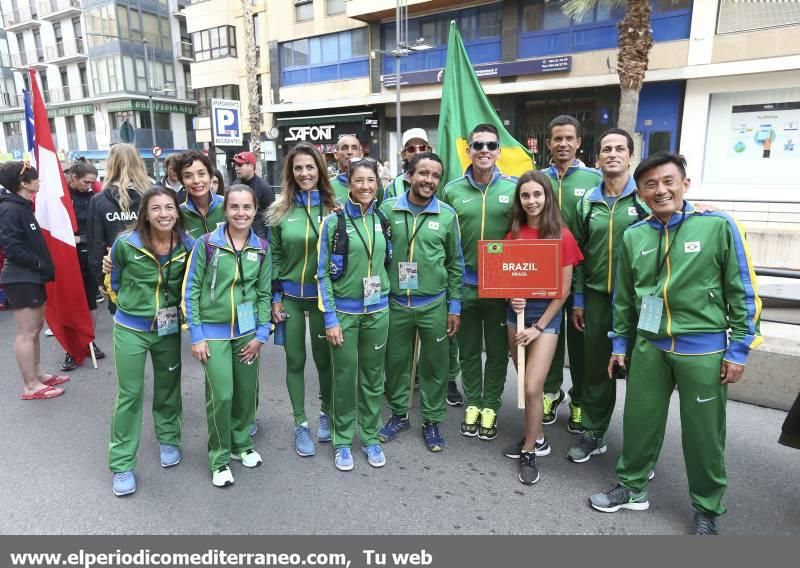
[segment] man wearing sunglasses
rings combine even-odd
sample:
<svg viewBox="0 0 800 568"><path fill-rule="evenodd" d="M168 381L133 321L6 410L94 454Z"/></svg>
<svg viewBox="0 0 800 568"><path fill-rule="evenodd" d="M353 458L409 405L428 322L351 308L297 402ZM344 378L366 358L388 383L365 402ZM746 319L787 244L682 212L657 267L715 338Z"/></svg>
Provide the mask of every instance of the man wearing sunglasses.
<svg viewBox="0 0 800 568"><path fill-rule="evenodd" d="M251 152L242 152L235 155L233 159L236 174L239 178L233 182L235 184L240 183L248 186L254 190L258 201L257 208L257 214L252 226L257 235L263 239L267 239L267 231L266 222L264 218L264 213L275 199L274 191L262 178L255 173L256 159L256 155Z"/></svg>
<svg viewBox="0 0 800 568"><path fill-rule="evenodd" d="M497 436L496 420L506 379L508 362L508 346L506 328L506 302L502 299L478 299L478 240L503 239L508 229L516 186L516 179L502 174L496 166L501 151L497 127L490 124L480 124L473 129L469 137L467 153L472 163L467 169L464 176L450 182L442 191L441 200L455 209L459 219L465 265L465 282L462 307L462 324L458 336L463 386L467 405L464 420L461 425L461 433L465 436L491 440ZM485 375L481 366L482 337L486 352Z"/></svg>

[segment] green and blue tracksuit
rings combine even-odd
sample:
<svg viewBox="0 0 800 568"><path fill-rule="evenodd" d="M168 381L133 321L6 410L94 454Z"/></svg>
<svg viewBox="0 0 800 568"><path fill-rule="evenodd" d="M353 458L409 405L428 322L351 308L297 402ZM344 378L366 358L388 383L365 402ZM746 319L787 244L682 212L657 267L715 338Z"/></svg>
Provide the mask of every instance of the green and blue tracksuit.
<svg viewBox="0 0 800 568"><path fill-rule="evenodd" d="M135 469L142 423L145 360L149 352L152 361L154 390L152 409L156 435L160 443L180 446L182 426L180 332L158 336L157 315L162 308L178 308L181 297L181 286L188 257L194 243L189 236L176 237L174 249L163 258L156 257L143 243L139 232L121 234L115 241L110 252L112 267L110 278L111 288L117 303L113 333L114 363L118 386L113 415L109 448L109 464L111 471L117 473Z"/></svg>
<svg viewBox="0 0 800 568"><path fill-rule="evenodd" d="M584 309L584 359L587 363L585 367L581 401L582 415L582 426L597 437L602 437L608 429L616 401L616 383L608 378L606 361L610 358L611 346L608 336L612 323L612 297L614 272L623 234L628 227L638 222L647 211L636 195L636 187L633 178L629 176L625 189L610 207L604 193L604 182L592 190L576 205L577 240L585 260L575 268L573 282L573 307Z"/></svg>
<svg viewBox="0 0 800 568"><path fill-rule="evenodd" d="M583 221L578 219L577 206L587 193L600 184L602 177L598 170L584 166L576 159L562 176L556 165L551 163L549 167L541 171L550 178L565 224L573 235L577 235ZM569 392L571 402L577 406L581 405L584 370L584 336L567 321L562 324L554 357L545 381L544 393L558 393L563 383L563 373L566 337L566 347L569 354L570 374L572 382L572 387ZM566 300L564 308L566 318L568 321L573 303L571 294Z"/></svg>
<svg viewBox="0 0 800 568"><path fill-rule="evenodd" d="M463 386L467 405L496 410L500 408L508 364L508 344L506 326L506 302L502 299L478 299L478 240L502 240L508 231L516 186L516 178L505 176L496 168L489 183L484 187L476 183L470 165L464 176L450 182L441 191L441 200L456 211L461 230L462 247L465 266L465 283L462 307L462 322L458 337ZM485 374L481 367L482 338L486 349Z"/></svg>
<svg viewBox="0 0 800 568"><path fill-rule="evenodd" d="M318 265L317 247L321 221L329 213L320 199L320 191L315 190L298 192L294 203L280 223L270 228L270 246L272 254L273 282L272 303L282 303L287 316L285 323L286 339L284 347L286 358L286 382L295 422L299 424L306 422L304 369L306 361L305 338L307 313L312 355L318 374L322 401L321 410L325 413L329 412L331 376L330 354L322 314L318 307L317 281L315 277Z"/></svg>
<svg viewBox="0 0 800 568"><path fill-rule="evenodd" d="M404 172L393 179L384 189L383 196L383 201L393 197L398 197L407 192L410 188L410 182L408 178L408 174Z"/></svg>
<svg viewBox="0 0 800 568"><path fill-rule="evenodd" d="M653 216L625 231L618 261L614 297L612 342L614 354L623 354L634 348L628 379L623 422L623 449L616 468L622 485L636 492L643 491L662 446L671 394L676 386L679 392L683 450L692 502L696 510L718 516L726 511L721 502L727 484L724 459L726 428L727 385L721 384L720 373L722 361L744 365L750 350L761 344L760 325L761 301L757 293L757 281L743 230L732 217L722 212L696 213L687 201L684 214L675 212L666 225ZM647 296L660 299L663 309L657 331L637 330L641 304Z"/></svg>
<svg viewBox="0 0 800 568"><path fill-rule="evenodd" d="M384 262L388 247L379 217L375 212L375 200L363 215L360 206L348 198L344 203L344 216L348 249L346 271L341 258L331 255L334 235L338 225L338 216L334 213L325 217L320 234L318 254L318 300L326 330L340 325L344 340L343 346L330 348L332 367L332 395L330 408L332 416L332 441L335 448L351 447L357 428L364 446L378 444L378 432L380 428L380 409L383 392L383 372L389 321L389 281ZM380 280L380 291L377 303L364 306L364 278L378 276ZM341 276L333 280L332 274Z"/></svg>
<svg viewBox="0 0 800 568"><path fill-rule="evenodd" d="M460 315L464 268L457 213L435 197L423 208L412 206L406 192L397 197L392 197L382 203L380 208L392 226L392 262L389 270L390 292L390 343L386 363L386 398L392 414L402 416L406 415L411 391L411 373L412 361L409 355L414 353L417 333L421 340L420 367L420 391L423 421L434 423L442 422L446 414L445 401L449 371L441 363L449 357L449 339L447 335L448 314ZM402 288L399 277L400 263L416 262L417 285L415 289Z"/></svg>
<svg viewBox="0 0 800 568"><path fill-rule="evenodd" d="M206 341L211 354L204 366L206 403L208 426L208 458L211 472L229 464L230 453L239 454L254 448L249 432L254 421L257 406L260 359L249 365L241 362L239 352L253 339L265 344L270 333L272 265L268 243L262 240L251 230L249 238L243 248L237 252L226 240L226 223L205 237L197 241L192 252L184 282L184 306L192 344ZM248 305L252 306L255 329L240 329L239 307Z"/></svg>
<svg viewBox="0 0 800 568"><path fill-rule="evenodd" d="M209 193L211 200L208 210L205 216L200 213L195 204L191 195L187 193L186 201L179 206L182 213L186 230L189 235L194 239L198 239L203 235L212 231L225 222L224 205L223 207L224 198L220 195Z"/></svg>

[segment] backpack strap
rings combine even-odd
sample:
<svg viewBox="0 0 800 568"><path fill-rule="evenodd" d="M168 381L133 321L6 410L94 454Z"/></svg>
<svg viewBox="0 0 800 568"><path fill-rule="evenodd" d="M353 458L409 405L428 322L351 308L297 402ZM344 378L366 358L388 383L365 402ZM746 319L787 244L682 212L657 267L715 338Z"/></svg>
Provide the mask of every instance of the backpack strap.
<svg viewBox="0 0 800 568"><path fill-rule="evenodd" d="M329 267L330 276L332 281L336 281L342 277L346 271L349 248L349 241L346 230L346 225L343 208L336 211L337 224L333 234L330 258Z"/></svg>
<svg viewBox="0 0 800 568"><path fill-rule="evenodd" d="M593 206L593 202L584 197L581 202L581 211L583 212L585 205L588 200L589 206L588 210L583 218L582 236L585 247L589 243L590 228L590 220Z"/></svg>
<svg viewBox="0 0 800 568"><path fill-rule="evenodd" d="M635 208L637 212L637 216L639 221L643 220L649 216L649 215L639 200L639 199L635 193L633 199Z"/></svg>
<svg viewBox="0 0 800 568"><path fill-rule="evenodd" d="M392 230L390 221L384 213L376 207L374 210L380 221L385 239L386 243L386 253L384 261L385 269L388 271L391 265L392 257Z"/></svg>

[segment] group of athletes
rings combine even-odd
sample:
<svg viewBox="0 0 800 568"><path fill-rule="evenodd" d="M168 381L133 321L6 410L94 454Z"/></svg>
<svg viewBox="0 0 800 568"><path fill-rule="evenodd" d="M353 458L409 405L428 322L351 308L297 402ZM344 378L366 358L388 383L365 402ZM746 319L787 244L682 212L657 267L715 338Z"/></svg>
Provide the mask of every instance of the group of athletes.
<svg viewBox="0 0 800 568"><path fill-rule="evenodd" d="M113 340L118 389L114 407L109 455L114 495L133 494L142 416L145 361L149 352L154 374L153 414L163 468L181 462L181 326L188 327L193 356L204 366L209 463L213 486L233 485L230 459L252 469L263 462L253 443L259 396L260 349L277 328L286 353L286 382L294 418L297 455L314 456L315 442L333 444L335 468L353 470L356 433L371 467L386 465L383 447L411 426L410 403L415 381L419 385L422 441L432 453L446 448L439 426L446 416L446 402L461 403L453 380L461 372L465 411L459 430L463 436L494 440L510 354L515 366L517 345L526 349L524 424L522 439L502 451L517 461L518 479L527 485L539 481L537 458L552 453L542 425L553 424L567 396L562 387L565 346L570 358L569 431L579 436L566 458L578 464L607 451L605 439L615 404L617 378L628 375L618 485L589 499L593 508L604 512L648 509L647 490L663 441L670 395L678 386L684 449L696 534L716 534L726 482L724 459L727 385L740 380L749 349L759 344L760 300L744 234L731 217L719 211L699 211L683 197L690 185L683 157L662 151L643 160L631 175L633 140L627 131L611 128L598 138L598 171L578 161L582 127L574 117L561 115L549 123L550 167L512 178L496 167L502 150L495 126L478 124L470 134L466 151L471 163L462 177L442 185L444 167L420 128L403 135L404 172L382 187L377 161L361 156L361 143L353 136L343 136L336 145L340 173L328 180L324 158L314 146L300 142L284 159L282 190L262 216L257 195L247 184L232 184L221 197L211 189L215 169L206 155L195 151L184 152L171 164L187 195L183 203L172 187L152 186L134 207L118 198L139 181L126 178L115 186L120 221L128 214L136 225L116 236L105 264L108 291L115 306ZM563 293L561 299L488 299L478 297L478 240L561 239ZM314 437L306 409L304 372L307 332L319 382L321 405ZM0 182L16 197L31 200L39 180L3 166ZM23 396L58 385L27 383ZM266 239L253 229L261 222L269 229ZM516 329L517 313L524 313L524 329ZM384 398L391 414L381 421ZM10 240L0 228L0 246Z"/></svg>

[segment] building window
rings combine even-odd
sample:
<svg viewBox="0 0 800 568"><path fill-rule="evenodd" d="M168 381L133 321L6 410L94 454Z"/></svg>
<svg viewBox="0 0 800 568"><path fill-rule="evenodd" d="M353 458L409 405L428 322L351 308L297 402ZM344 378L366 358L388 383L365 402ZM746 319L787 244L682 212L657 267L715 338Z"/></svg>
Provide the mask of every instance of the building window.
<svg viewBox="0 0 800 568"><path fill-rule="evenodd" d="M772 2L768 3L760 2L734 2L729 0L720 2L718 16L717 33L722 34L800 24L800 9L796 2Z"/></svg>
<svg viewBox="0 0 800 568"><path fill-rule="evenodd" d="M52 136L54 147L58 150L60 149L59 144L57 140L56 125L54 118L49 118L48 121Z"/></svg>
<svg viewBox="0 0 800 568"><path fill-rule="evenodd" d="M97 58L91 61L94 88L94 92L99 93L104 93L117 92L123 90L122 60L120 55Z"/></svg>
<svg viewBox="0 0 800 568"><path fill-rule="evenodd" d="M52 99L51 93L49 89L49 84L47 78L46 72L43 71L39 73L39 82L43 94L43 98L45 103L51 103Z"/></svg>
<svg viewBox="0 0 800 568"><path fill-rule="evenodd" d="M295 0L295 8L296 22L308 21L313 19L313 0Z"/></svg>
<svg viewBox="0 0 800 568"><path fill-rule="evenodd" d="M255 48L256 60L256 66L260 66L260 34L259 29L260 21L259 14L254 14L252 18L253 20L253 27Z"/></svg>
<svg viewBox="0 0 800 568"><path fill-rule="evenodd" d="M69 85L67 67L60 67L59 72L62 90L63 98L64 102L65 101L71 100Z"/></svg>
<svg viewBox="0 0 800 568"><path fill-rule="evenodd" d="M81 93L83 98L87 98L90 96L88 76L87 75L87 69L85 63L80 63L78 66L80 82L81 86Z"/></svg>
<svg viewBox="0 0 800 568"><path fill-rule="evenodd" d="M280 45L282 86L349 79L369 76L369 64L368 31L366 27L353 30L287 42Z"/></svg>
<svg viewBox="0 0 800 568"><path fill-rule="evenodd" d="M87 150L94 150L98 149L96 134L96 129L95 120L93 115L84 115L83 117L86 140Z"/></svg>
<svg viewBox="0 0 800 568"><path fill-rule="evenodd" d="M223 85L205 88L199 88L194 90L196 99L198 103L198 116L210 117L210 99L215 98L237 100L239 99L239 85Z"/></svg>
<svg viewBox="0 0 800 568"><path fill-rule="evenodd" d="M330 16L345 13L345 0L327 0L327 15Z"/></svg>
<svg viewBox="0 0 800 568"><path fill-rule="evenodd" d="M192 33L192 39L196 61L203 61L227 57L237 57L235 29L233 26L222 26Z"/></svg>

